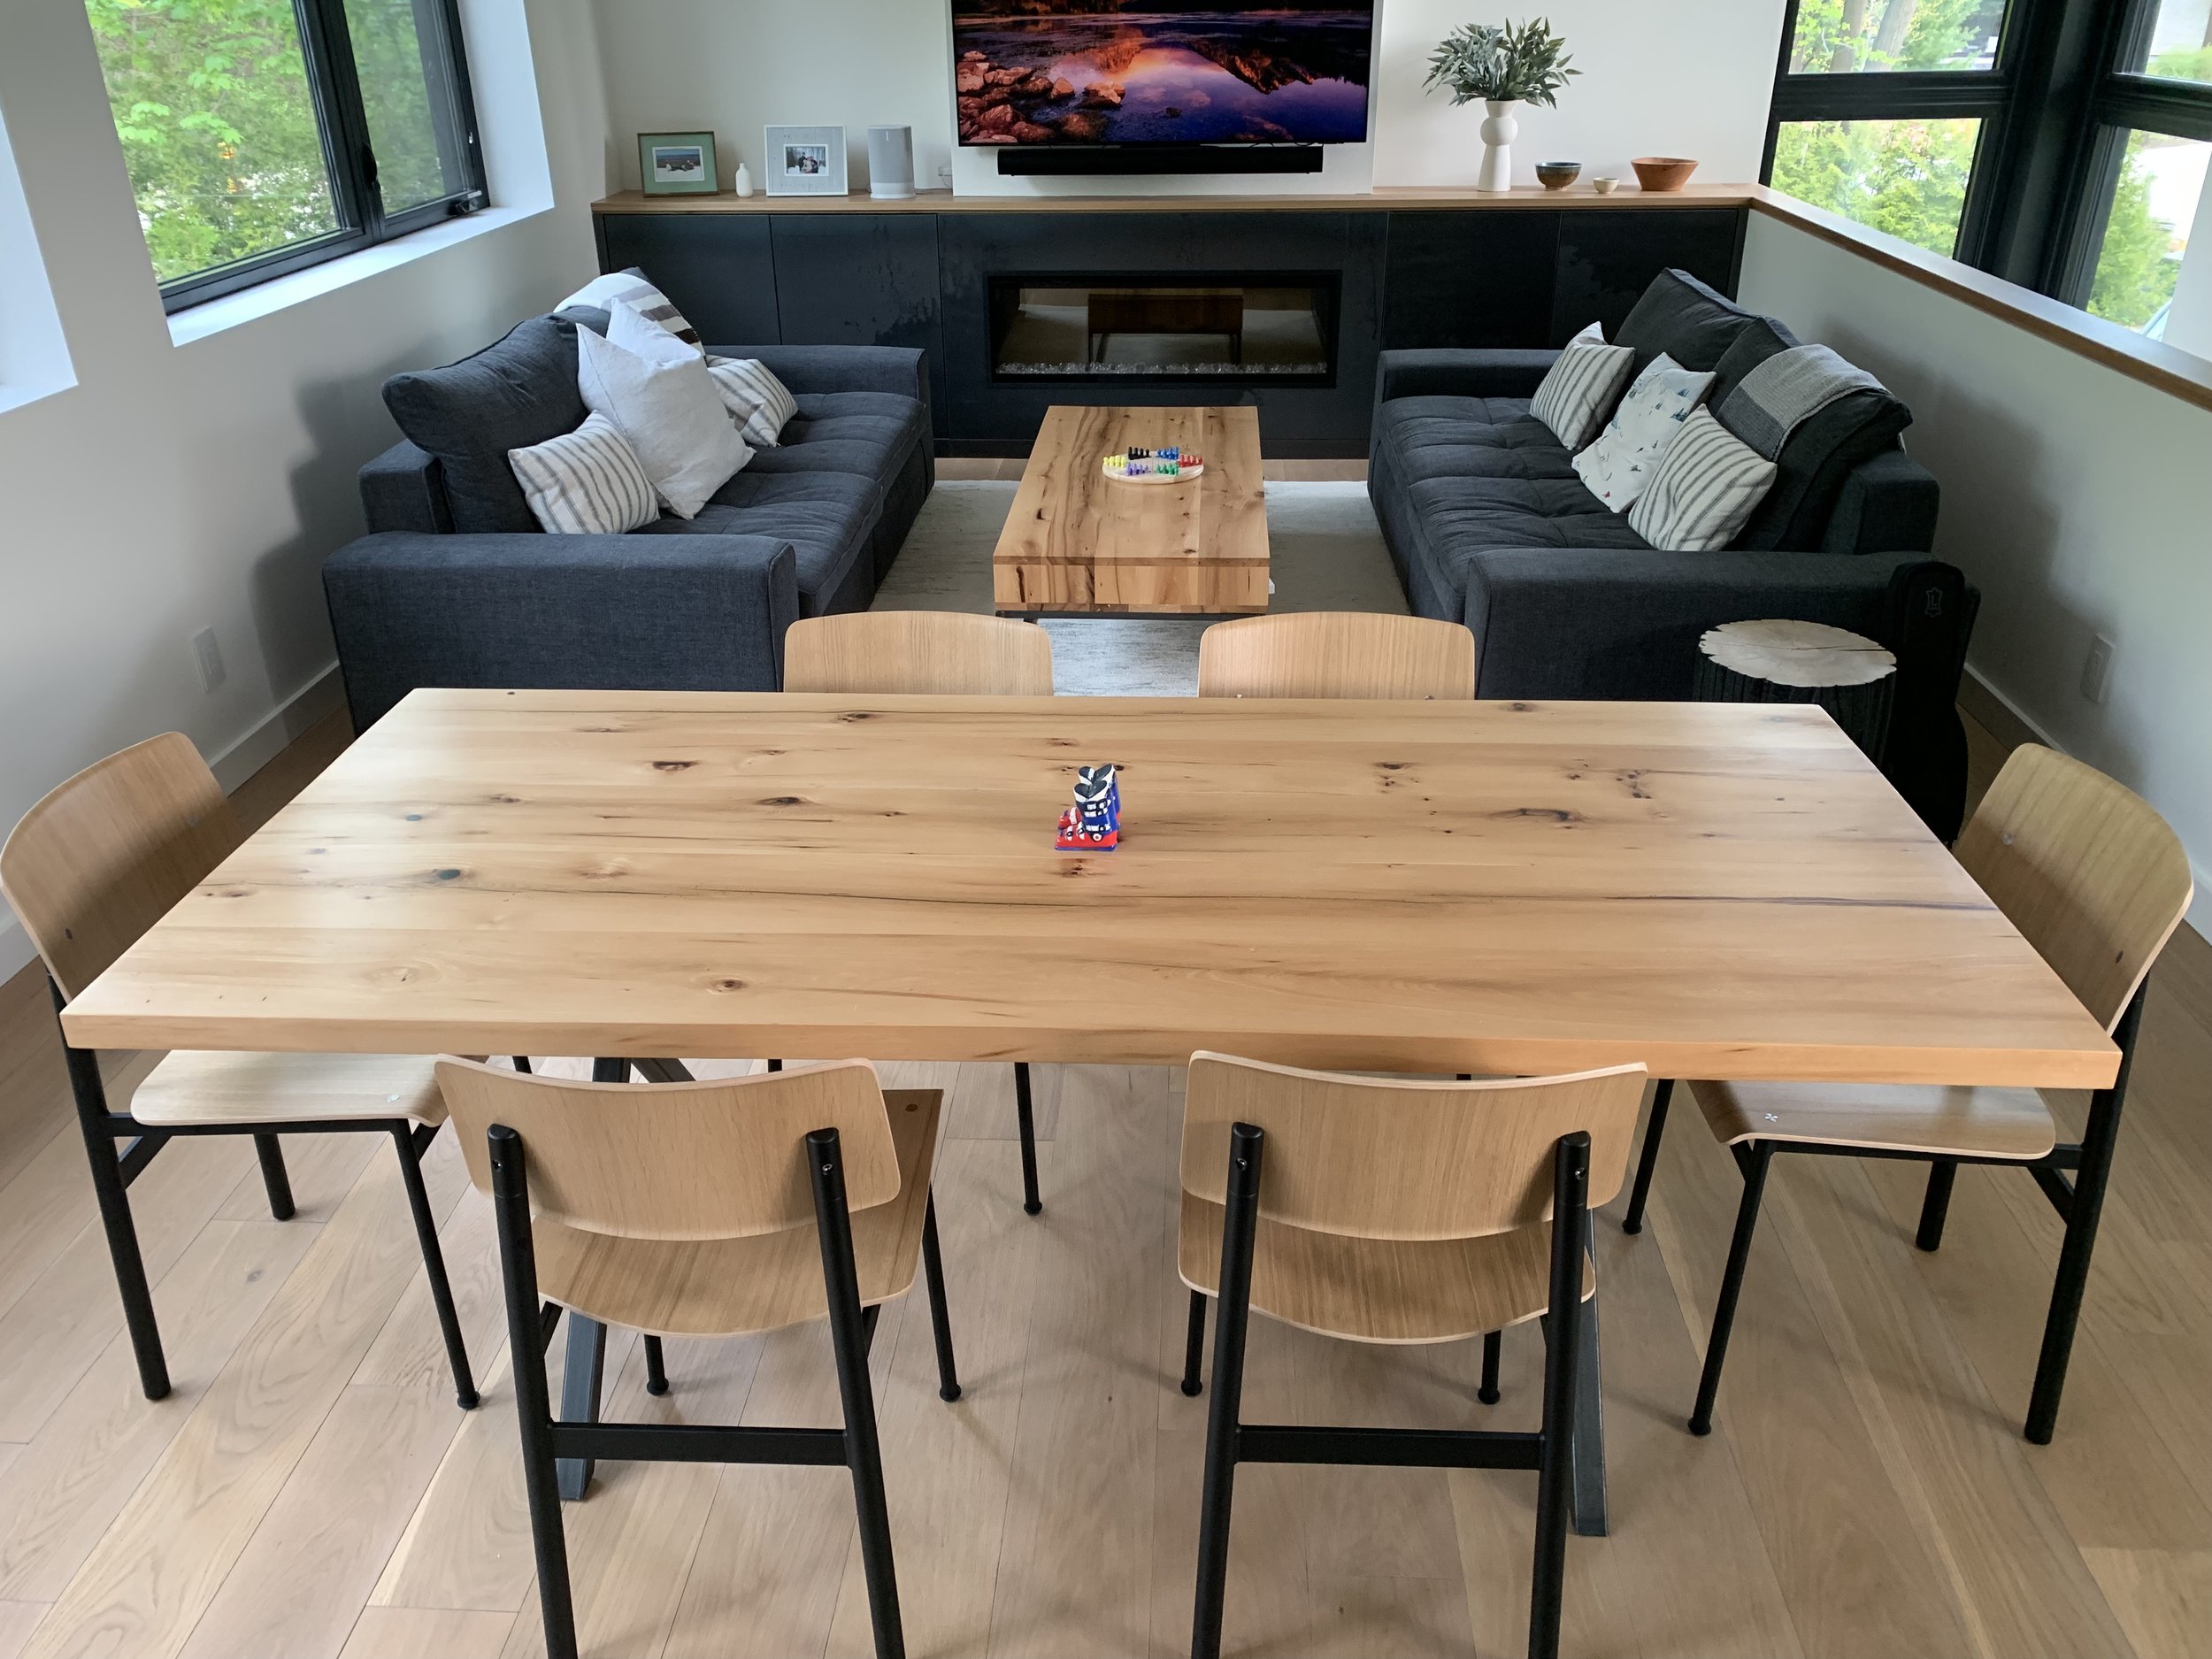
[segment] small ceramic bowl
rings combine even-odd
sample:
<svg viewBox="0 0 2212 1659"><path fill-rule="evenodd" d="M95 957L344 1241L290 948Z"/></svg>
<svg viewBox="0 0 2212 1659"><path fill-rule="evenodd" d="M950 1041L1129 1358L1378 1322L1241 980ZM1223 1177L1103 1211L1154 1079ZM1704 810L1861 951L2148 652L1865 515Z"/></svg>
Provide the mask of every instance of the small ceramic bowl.
<svg viewBox="0 0 2212 1659"><path fill-rule="evenodd" d="M1600 195L1609 195L1617 188L1620 181L1617 176L1605 175L1594 177L1592 182L1594 189Z"/></svg>
<svg viewBox="0 0 2212 1659"><path fill-rule="evenodd" d="M1642 189L1650 193L1667 193L1683 190L1699 164L1694 158L1652 157L1633 159L1631 164L1638 176Z"/></svg>
<svg viewBox="0 0 2212 1659"><path fill-rule="evenodd" d="M1581 163L1575 161L1549 161L1539 163L1536 167L1536 177L1546 190L1552 191L1563 190L1572 184L1579 175Z"/></svg>

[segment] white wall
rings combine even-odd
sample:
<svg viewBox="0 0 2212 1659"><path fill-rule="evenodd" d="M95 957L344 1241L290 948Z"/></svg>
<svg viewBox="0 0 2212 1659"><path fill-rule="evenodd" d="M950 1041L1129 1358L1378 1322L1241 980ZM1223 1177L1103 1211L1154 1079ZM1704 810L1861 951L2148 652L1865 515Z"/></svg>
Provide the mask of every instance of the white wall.
<svg viewBox="0 0 2212 1659"><path fill-rule="evenodd" d="M2208 518L2205 469L2212 452L2212 414L1764 215L1751 215L1740 297L1873 371L1912 407L1916 419L1904 441L1944 490L1936 552L1961 566L1983 591L1970 664L1986 686L2058 746L2119 777L2157 805L2191 849L2199 874L2195 926L2212 924L2212 518ZM2116 645L2107 701L2100 707L2078 695L2085 657L2098 633Z"/></svg>
<svg viewBox="0 0 2212 1659"><path fill-rule="evenodd" d="M187 731L231 782L280 746L292 726L331 705L333 651L318 573L324 557L362 530L355 471L396 436L378 393L388 373L462 356L588 278L596 268L586 204L605 190L606 126L589 0L463 0L499 217L457 222L427 254L411 239L388 245L363 280L342 284L342 262L293 289L312 296L209 334L210 307L165 319L150 270L83 7L58 1L10 7L0 62L0 104L76 383L0 415L0 826L11 825L43 790L106 751L169 728ZM188 638L207 626L216 628L229 677L213 695L202 691ZM29 953L12 918L0 926L0 972L12 972ZM250 311L279 291L270 284L242 305Z"/></svg>
<svg viewBox="0 0 2212 1659"><path fill-rule="evenodd" d="M852 183L865 181L864 127L902 123L914 128L918 176L926 187L954 156L949 0L817 0L797 6L757 0L597 0L609 107L625 188L637 186L634 134L642 131L715 130L726 173L738 151L758 171L764 124L844 124L849 132ZM1631 180L1627 158L1653 153L1698 157L1705 180L1743 181L1757 176L1784 0L1705 0L1692 11L1630 0L1550 0L1548 12L1584 73L1571 83L1559 110L1525 113L1517 181L1532 184L1535 160L1571 157ZM1110 194L1268 188L1325 192L1385 185L1472 184L1479 163L1480 105L1453 110L1445 97L1421 92L1429 52L1455 24L1494 15L1456 0L1379 0L1372 142L1331 155L1326 174L1288 180L1105 180L1071 187ZM988 151L958 152L962 191L1035 191L1041 181L999 179Z"/></svg>

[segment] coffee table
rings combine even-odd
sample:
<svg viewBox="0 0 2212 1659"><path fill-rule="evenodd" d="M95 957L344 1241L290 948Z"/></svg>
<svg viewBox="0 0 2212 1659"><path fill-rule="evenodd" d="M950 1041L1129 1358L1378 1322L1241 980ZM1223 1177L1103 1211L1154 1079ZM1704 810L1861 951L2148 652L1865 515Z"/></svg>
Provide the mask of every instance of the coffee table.
<svg viewBox="0 0 2212 1659"><path fill-rule="evenodd" d="M1269 560L1257 414L1251 407L1055 406L1048 411L994 555L994 603L1000 616L1144 614L1233 616L1267 610ZM1172 445L1201 453L1205 472L1196 480L1157 484L1110 480L1100 472L1100 458L1133 444L1157 449Z"/></svg>

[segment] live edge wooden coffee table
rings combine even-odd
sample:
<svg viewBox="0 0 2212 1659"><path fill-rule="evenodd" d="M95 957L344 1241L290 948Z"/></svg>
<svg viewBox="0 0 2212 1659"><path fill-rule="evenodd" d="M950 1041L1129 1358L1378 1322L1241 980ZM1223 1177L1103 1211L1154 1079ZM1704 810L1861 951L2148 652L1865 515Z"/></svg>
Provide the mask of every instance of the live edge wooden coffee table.
<svg viewBox="0 0 2212 1659"><path fill-rule="evenodd" d="M1048 411L994 556L995 606L1001 616L1115 614L1240 615L1265 611L1269 598L1269 557L1256 411L1248 407L1053 406ZM1201 453L1205 471L1195 480L1156 484L1110 480L1100 471L1100 458L1133 444L1155 449L1172 445Z"/></svg>

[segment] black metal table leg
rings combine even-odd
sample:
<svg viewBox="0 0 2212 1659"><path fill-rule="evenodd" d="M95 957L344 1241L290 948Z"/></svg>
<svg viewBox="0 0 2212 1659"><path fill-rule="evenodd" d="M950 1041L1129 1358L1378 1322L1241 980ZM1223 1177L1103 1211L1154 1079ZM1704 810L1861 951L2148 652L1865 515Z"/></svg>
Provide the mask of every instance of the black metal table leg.
<svg viewBox="0 0 2212 1659"><path fill-rule="evenodd" d="M1622 1225L1623 1231L1632 1235L1641 1233L1649 1189L1655 1170L1671 1103L1674 1080L1663 1078L1656 1083L1628 1206Z"/></svg>
<svg viewBox="0 0 2212 1659"><path fill-rule="evenodd" d="M564 1422L598 1422L600 1418L607 1327L573 1310L569 1314L560 1418ZM594 1465L591 1459L563 1458L556 1463L560 1495L568 1502L580 1501L588 1486Z"/></svg>
<svg viewBox="0 0 2212 1659"><path fill-rule="evenodd" d="M281 1221L292 1219L296 1213L295 1200L289 1183L280 1137L273 1133L257 1133L253 1137L271 1213L273 1219Z"/></svg>
<svg viewBox="0 0 2212 1659"><path fill-rule="evenodd" d="M1478 1399L1486 1405L1496 1404L1501 1397L1499 1378L1502 1361L1502 1333L1494 1331L1484 1334L1483 1341L1481 1381L1478 1392Z"/></svg>
<svg viewBox="0 0 2212 1659"><path fill-rule="evenodd" d="M1041 1212L1041 1202L1039 1190L1030 1070L1026 1063L1017 1063L1014 1068L1017 1100L1017 1109L1024 1188L1023 1210L1033 1217Z"/></svg>
<svg viewBox="0 0 2212 1659"><path fill-rule="evenodd" d="M1202 1390L1202 1370L1207 1316L1207 1298L1202 1292L1190 1291L1184 1374L1179 1386L1181 1393L1187 1397L1196 1397Z"/></svg>

